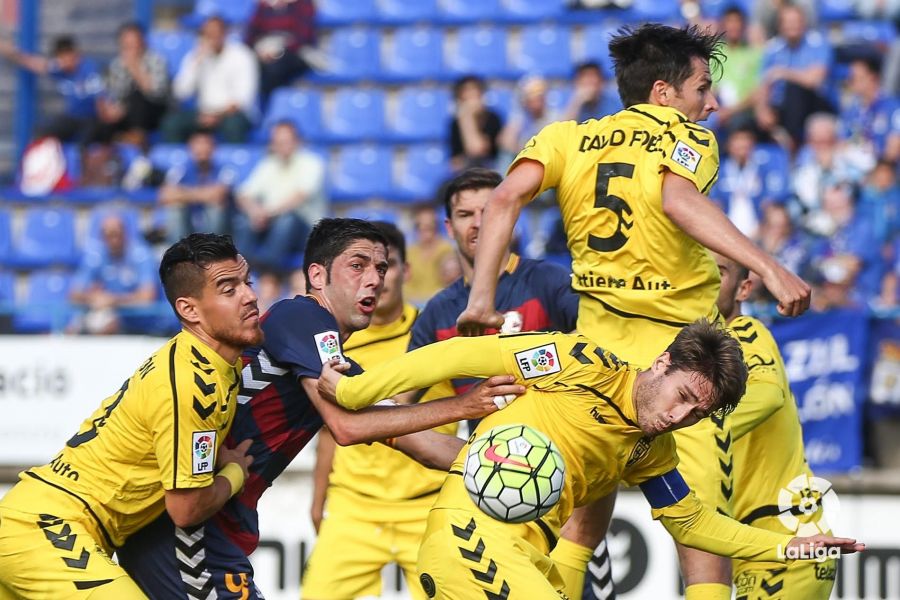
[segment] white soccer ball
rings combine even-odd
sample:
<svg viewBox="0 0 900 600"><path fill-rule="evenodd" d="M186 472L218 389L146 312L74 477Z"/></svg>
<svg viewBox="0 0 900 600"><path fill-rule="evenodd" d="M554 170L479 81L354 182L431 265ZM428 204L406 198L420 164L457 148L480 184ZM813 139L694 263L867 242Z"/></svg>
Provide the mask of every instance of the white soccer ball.
<svg viewBox="0 0 900 600"><path fill-rule="evenodd" d="M470 445L464 467L464 484L473 502L489 516L504 522L517 523L532 521L546 514L559 500L565 476L565 467L563 459L554 443L541 432L527 425L515 424L494 427L477 438Z"/></svg>

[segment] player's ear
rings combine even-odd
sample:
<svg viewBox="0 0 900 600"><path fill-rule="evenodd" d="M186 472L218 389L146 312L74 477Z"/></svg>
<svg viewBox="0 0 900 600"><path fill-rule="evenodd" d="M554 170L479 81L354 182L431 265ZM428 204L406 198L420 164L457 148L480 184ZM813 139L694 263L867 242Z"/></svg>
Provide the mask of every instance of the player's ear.
<svg viewBox="0 0 900 600"><path fill-rule="evenodd" d="M188 296L184 296L176 299L175 304L175 309L177 314L180 319L187 323L195 324L200 322L200 315L196 299Z"/></svg>
<svg viewBox="0 0 900 600"><path fill-rule="evenodd" d="M328 279L328 275L326 267L324 265L317 263L313 263L309 265L308 274L308 281L311 289L320 291L324 289Z"/></svg>
<svg viewBox="0 0 900 600"><path fill-rule="evenodd" d="M664 352L655 359L651 367L651 370L658 374L663 374L667 370L671 363L671 357L669 352Z"/></svg>
<svg viewBox="0 0 900 600"><path fill-rule="evenodd" d="M649 100L651 104L656 104L664 106L669 106L669 96L671 93L671 87L667 82L660 80L656 80L651 87L650 96Z"/></svg>
<svg viewBox="0 0 900 600"><path fill-rule="evenodd" d="M739 302L743 302L747 300L752 292L754 285L752 280L749 276L739 283L738 288L736 292L735 299Z"/></svg>

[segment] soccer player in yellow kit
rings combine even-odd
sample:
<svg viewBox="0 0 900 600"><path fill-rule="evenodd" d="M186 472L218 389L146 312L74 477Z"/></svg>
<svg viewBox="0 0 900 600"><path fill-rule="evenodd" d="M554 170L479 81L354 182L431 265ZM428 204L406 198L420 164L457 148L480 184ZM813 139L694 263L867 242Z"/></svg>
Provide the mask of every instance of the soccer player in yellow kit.
<svg viewBox="0 0 900 600"><path fill-rule="evenodd" d="M700 317L718 318L715 302L719 284L718 271L706 248L715 250L760 274L765 285L778 300L781 314L796 316L809 308L810 287L741 234L706 194L714 183L719 169L718 149L714 134L697 124L718 108L713 92L710 64L720 65L719 37L694 27L679 29L650 23L635 29L624 29L609 42L624 110L598 120L550 124L530 141L511 164L506 180L496 189L486 209L469 302L458 323L461 332L476 333L501 321L493 303L499 262L522 207L546 189L556 188L573 263L573 288L582 293L577 330L636 366L647 367L674 337L680 327ZM730 445L727 420L705 421L699 427L677 434L683 472L702 501L720 510L729 512L730 473ZM683 565L689 600L730 598L730 574L707 571L708 565ZM576 515L571 526L587 525L582 540L585 547L598 543L604 533L612 497ZM687 550L681 552L684 561L703 561ZM581 597L575 582L568 589L570 596ZM584 551L585 565L591 553Z"/></svg>
<svg viewBox="0 0 900 600"><path fill-rule="evenodd" d="M86 420L52 462L20 473L20 480L0 501L0 598L125 599L145 597L123 569L111 560L112 553L127 537L166 511L180 527L192 526L208 518L242 487L251 458L245 455L247 444L232 451L219 446L232 425L241 366L240 351L262 341L256 295L250 286L247 262L238 254L229 237L210 234L194 234L169 247L160 264L160 276L166 294L184 329L142 364L129 379Z"/></svg>
<svg viewBox="0 0 900 600"><path fill-rule="evenodd" d="M466 600L478 597L531 600L564 597L563 583L549 554L572 510L609 494L620 482L641 486L657 517L677 541L708 551L753 560L778 560L779 549L833 545L850 552L863 549L853 540L820 536L801 538L742 525L700 503L678 473L673 430L692 425L714 412L729 412L744 393L747 372L738 343L721 329L702 320L683 328L669 346L645 371L635 370L581 335L533 333L457 338L426 346L360 375L336 379L327 364L319 380L319 391L348 409L364 406L373 399L423 387L453 377L508 373L527 388L524 394L503 411L487 416L470 439L499 424L522 423L539 429L555 442L566 463L566 475L559 503L539 520L522 524L502 523L481 512L469 498L461 476L468 445L461 449L431 513L419 556L420 581L429 597ZM533 357L544 356L541 365Z"/></svg>
<svg viewBox="0 0 900 600"><path fill-rule="evenodd" d="M314 481L313 519L318 536L304 573L303 596L317 600L344 599L379 595L381 591L381 570L388 563L397 562L403 570L411 595L415 598L425 598L416 576L416 560L428 513L446 476L446 471L429 469L403 454L384 445L337 446L324 428L320 433ZM418 309L403 300L403 285L409 274L403 234L390 223L375 223L388 241L388 267L371 324L365 329L353 333L343 347L346 354L365 370L406 353ZM455 395L447 385L434 387L422 400ZM452 435L457 431L454 423L434 430ZM327 517L323 518L327 489Z"/></svg>
<svg viewBox="0 0 900 600"><path fill-rule="evenodd" d="M741 303L749 296L752 285L746 269L721 255L714 255L720 271L722 282L717 305L724 319L741 346L748 369L747 390L737 409L730 415L733 445L735 494L732 500L735 518L743 523L780 533L796 533L800 527L828 530L827 524L820 521L822 512L803 513L799 510L797 499L793 498L791 510L785 513L783 490L790 490L795 495L816 498L807 485L813 474L806 461L800 421L795 400L791 392L784 363L775 340L764 324L757 319L741 314ZM802 599L814 600L830 598L837 569L833 558L818 562L796 561L788 564L742 561L733 561L733 577L737 600L775 599L780 600ZM795 490L793 483L799 478L808 483Z"/></svg>

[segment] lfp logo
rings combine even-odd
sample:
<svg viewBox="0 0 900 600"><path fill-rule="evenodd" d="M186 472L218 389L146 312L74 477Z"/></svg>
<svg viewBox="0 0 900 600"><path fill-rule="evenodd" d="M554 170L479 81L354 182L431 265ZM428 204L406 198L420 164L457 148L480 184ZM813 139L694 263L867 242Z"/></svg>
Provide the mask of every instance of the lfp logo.
<svg viewBox="0 0 900 600"><path fill-rule="evenodd" d="M338 342L337 337L333 334L330 333L325 335L320 339L319 344L321 349L323 353L330 355L335 354L338 350Z"/></svg>
<svg viewBox="0 0 900 600"><path fill-rule="evenodd" d="M546 348L540 348L532 355L531 360L532 366L540 372L547 372L554 368L556 360L553 354Z"/></svg>
<svg viewBox="0 0 900 600"><path fill-rule="evenodd" d="M778 518L786 528L801 537L811 536L829 532L831 528L828 522L833 522L840 510L840 501L830 482L824 478L812 477L802 474L794 479L779 491L778 505L779 511Z"/></svg>
<svg viewBox="0 0 900 600"><path fill-rule="evenodd" d="M194 440L194 452L198 459L206 459L212 452L214 443L212 437L208 435L202 435Z"/></svg>

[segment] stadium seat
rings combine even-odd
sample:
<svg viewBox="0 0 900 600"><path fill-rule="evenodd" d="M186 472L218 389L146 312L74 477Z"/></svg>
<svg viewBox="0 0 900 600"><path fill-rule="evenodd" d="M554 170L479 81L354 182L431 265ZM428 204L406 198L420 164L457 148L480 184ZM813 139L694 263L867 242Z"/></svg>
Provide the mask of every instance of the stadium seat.
<svg viewBox="0 0 900 600"><path fill-rule="evenodd" d="M196 42L196 35L195 31L179 30L151 30L148 36L148 47L162 56L166 61L167 70L170 76L174 77L184 57L194 46Z"/></svg>
<svg viewBox="0 0 900 600"><path fill-rule="evenodd" d="M565 86L567 87L551 87L547 90L546 101L548 109L558 112L563 110L567 106L571 99L573 91L571 87Z"/></svg>
<svg viewBox="0 0 900 600"><path fill-rule="evenodd" d="M7 271L0 271L0 314L1 314L9 310L15 302L15 277L14 273Z"/></svg>
<svg viewBox="0 0 900 600"><path fill-rule="evenodd" d="M389 135L392 141L401 142L444 140L448 133L448 123L450 111L450 93L443 88L420 87L410 87L399 90L393 110L388 121Z"/></svg>
<svg viewBox="0 0 900 600"><path fill-rule="evenodd" d="M29 269L55 265L75 266L79 258L76 247L75 220L74 212L67 208L40 208L28 208L25 214L23 228L20 235L14 239L12 253L8 260L9 264L16 267Z"/></svg>
<svg viewBox="0 0 900 600"><path fill-rule="evenodd" d="M622 12L622 19L631 21L642 22L676 22L681 21L680 3L676 2L661 2L658 0L634 0L631 6Z"/></svg>
<svg viewBox="0 0 900 600"><path fill-rule="evenodd" d="M315 4L316 8L316 22L320 25L326 27L334 27L358 22L367 23L375 21L379 14L375 0L317 0Z"/></svg>
<svg viewBox="0 0 900 600"><path fill-rule="evenodd" d="M380 89L343 88L338 90L334 95L331 111L326 112L324 134L325 140L335 143L351 142L382 139L385 135L385 104L384 91Z"/></svg>
<svg viewBox="0 0 900 600"><path fill-rule="evenodd" d="M442 60L444 39L443 30L424 26L414 26L395 29L392 41L386 48L383 59L382 71L379 77L382 81L393 82L416 81L441 77L443 69Z"/></svg>
<svg viewBox="0 0 900 600"><path fill-rule="evenodd" d="M155 167L165 172L174 166L179 165L183 165L189 161L189 154L186 146L182 144L157 144L152 147L149 154L150 161Z"/></svg>
<svg viewBox="0 0 900 600"><path fill-rule="evenodd" d="M447 24L454 24L471 23L479 21L494 22L503 19L504 11L499 0L438 0L439 14L438 19Z"/></svg>
<svg viewBox="0 0 900 600"><path fill-rule="evenodd" d="M404 161L400 161L396 178L394 198L403 201L430 201L435 198L435 194L440 185L450 176L449 160L446 147L441 144L421 144L408 146Z"/></svg>
<svg viewBox="0 0 900 600"><path fill-rule="evenodd" d="M222 177L231 185L237 185L243 182L266 152L266 148L262 146L239 144L221 144L214 150L213 162L222 168Z"/></svg>
<svg viewBox="0 0 900 600"><path fill-rule="evenodd" d="M30 273L27 282L25 298L25 302L17 306L13 318L13 329L20 333L41 333L63 330L71 317L73 311L68 301L68 297L71 281L71 276L68 272L56 270L43 270Z"/></svg>
<svg viewBox="0 0 900 600"><path fill-rule="evenodd" d="M378 206L358 206L350 209L342 216L346 218L352 218L370 221L381 221L391 223L397 225L401 220L400 215L397 211L388 207Z"/></svg>
<svg viewBox="0 0 900 600"><path fill-rule="evenodd" d="M853 19L857 16L854 11L854 3L846 0L821 0L817 2L818 8L818 18L821 23L832 22L839 22Z"/></svg>
<svg viewBox="0 0 900 600"><path fill-rule="evenodd" d="M516 23L531 23L542 20L554 20L563 15L566 9L566 4L564 0L543 0L539 1L531 0L501 0L504 21Z"/></svg>
<svg viewBox="0 0 900 600"><path fill-rule="evenodd" d="M510 65L520 75L531 74L554 78L561 78L570 75L572 71L572 64L570 44L570 37L568 28L551 25L531 25L523 28L520 34L518 49L512 52L510 58Z"/></svg>
<svg viewBox="0 0 900 600"><path fill-rule="evenodd" d="M700 0L700 5L701 15L706 18L712 19L716 19L720 18L724 11L730 7L737 7L744 11L745 16L751 14L752 10L753 0Z"/></svg>
<svg viewBox="0 0 900 600"><path fill-rule="evenodd" d="M895 26L890 21L867 20L862 20L858 21L847 21L842 23L840 29L840 38L842 44L874 44L884 46L888 45L896 38L896 33Z"/></svg>
<svg viewBox="0 0 900 600"><path fill-rule="evenodd" d="M406 0L376 0L379 22L384 25L399 25L417 22L430 23L439 20L438 0L417 0L413 2Z"/></svg>
<svg viewBox="0 0 900 600"><path fill-rule="evenodd" d="M381 35L379 30L358 26L335 29L331 36L323 42L323 53L327 58L327 71L315 71L306 77L310 80L326 83L343 83L376 77L379 72Z"/></svg>
<svg viewBox="0 0 900 600"><path fill-rule="evenodd" d="M86 248L101 243L101 225L103 220L108 216L115 215L120 217L124 224L127 238L131 240L137 239L141 236L140 219L140 214L137 208L130 207L101 205L93 208L90 212L88 218L88 224L84 246Z"/></svg>
<svg viewBox="0 0 900 600"><path fill-rule="evenodd" d="M261 125L259 142L267 142L271 126L280 121L292 121L305 139L313 140L319 139L322 135L322 103L321 92L316 89L297 89L284 87L275 90L270 98L269 105Z"/></svg>
<svg viewBox="0 0 900 600"><path fill-rule="evenodd" d="M392 190L391 178L392 168L392 153L388 147L366 144L344 146L338 150L336 159L332 165L330 181L330 196L333 201L356 201L374 197L388 197Z"/></svg>
<svg viewBox="0 0 900 600"><path fill-rule="evenodd" d="M9 211L5 209L0 209L0 264L5 264L11 253L12 249L12 245L11 241L12 235L11 216Z"/></svg>
<svg viewBox="0 0 900 600"><path fill-rule="evenodd" d="M499 114L503 122L505 122L516 100L514 91L508 87L490 86L485 94L485 104Z"/></svg>
<svg viewBox="0 0 900 600"><path fill-rule="evenodd" d="M610 38L619 28L620 24L591 24L584 28L581 40L581 46L575 54L575 62L593 61L599 63L605 75L609 80L614 73L613 62L608 50Z"/></svg>
<svg viewBox="0 0 900 600"><path fill-rule="evenodd" d="M505 28L486 25L475 25L458 28L455 39L444 46L444 62L450 75L456 77L473 74L489 78L515 78L515 74L508 69L506 61L507 47L507 33Z"/></svg>
<svg viewBox="0 0 900 600"><path fill-rule="evenodd" d="M182 23L187 27L197 28L207 19L213 16L220 17L230 24L243 25L250 19L254 11L256 0L196 0L193 12L183 18Z"/></svg>

